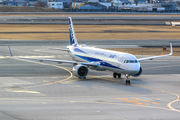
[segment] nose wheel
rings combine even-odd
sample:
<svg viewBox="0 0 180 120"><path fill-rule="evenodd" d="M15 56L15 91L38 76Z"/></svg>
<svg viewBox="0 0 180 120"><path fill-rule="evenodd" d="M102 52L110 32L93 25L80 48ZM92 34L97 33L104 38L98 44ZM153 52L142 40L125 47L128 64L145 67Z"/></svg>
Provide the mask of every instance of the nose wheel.
<svg viewBox="0 0 180 120"><path fill-rule="evenodd" d="M130 80L126 80L126 84L130 84Z"/></svg>
<svg viewBox="0 0 180 120"><path fill-rule="evenodd" d="M130 84L130 81L128 77L130 76L128 74L124 75L126 76L126 84Z"/></svg>
<svg viewBox="0 0 180 120"><path fill-rule="evenodd" d="M116 77L121 78L121 74L117 73L114 72L113 75L114 78L118 78ZM128 77L130 76L127 74L125 75L126 79L126 84L130 84L130 81Z"/></svg>

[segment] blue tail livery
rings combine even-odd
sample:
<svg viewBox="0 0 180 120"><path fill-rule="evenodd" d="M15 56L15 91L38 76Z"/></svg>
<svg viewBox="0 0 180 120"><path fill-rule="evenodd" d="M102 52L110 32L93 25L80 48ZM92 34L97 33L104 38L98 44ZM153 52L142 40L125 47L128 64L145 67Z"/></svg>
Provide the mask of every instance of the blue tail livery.
<svg viewBox="0 0 180 120"><path fill-rule="evenodd" d="M79 46L79 44L78 44L74 30L74 29L71 17L68 17L69 23L69 31L70 41L70 45L72 45L76 47L77 46Z"/></svg>

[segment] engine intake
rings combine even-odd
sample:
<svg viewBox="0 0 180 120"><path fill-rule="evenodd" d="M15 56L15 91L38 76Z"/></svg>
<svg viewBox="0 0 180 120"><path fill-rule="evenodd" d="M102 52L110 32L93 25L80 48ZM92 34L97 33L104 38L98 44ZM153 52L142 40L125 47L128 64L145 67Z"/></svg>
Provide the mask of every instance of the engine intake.
<svg viewBox="0 0 180 120"><path fill-rule="evenodd" d="M73 67L73 75L74 75L80 78L84 78L88 75L88 71L89 71L87 66L83 65L77 65Z"/></svg>
<svg viewBox="0 0 180 120"><path fill-rule="evenodd" d="M142 72L142 69L141 66L139 72L131 76L137 77L140 76Z"/></svg>

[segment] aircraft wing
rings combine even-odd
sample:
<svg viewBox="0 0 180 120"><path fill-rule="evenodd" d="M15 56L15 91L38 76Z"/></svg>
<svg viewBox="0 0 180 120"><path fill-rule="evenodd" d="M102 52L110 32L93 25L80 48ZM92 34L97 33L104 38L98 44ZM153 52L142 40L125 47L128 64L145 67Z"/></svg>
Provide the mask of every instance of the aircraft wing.
<svg viewBox="0 0 180 120"><path fill-rule="evenodd" d="M13 56L13 54L12 54L10 46L9 45L9 49L10 55L16 58L23 59L33 60L37 60L41 62L46 61L52 62L56 62L60 64L63 63L76 64L80 64L90 66L97 66L97 63L94 62L90 63L92 62L87 63L83 62L69 61L63 60L49 59L43 59L37 58L33 58L21 57Z"/></svg>
<svg viewBox="0 0 180 120"><path fill-rule="evenodd" d="M45 59L33 58L19 57L13 56L20 59L36 60L37 60L41 62L46 61L52 62L56 62L60 64L63 63L76 64L80 64L90 66L97 66L97 64L95 63L87 63L83 62L69 61L63 60L49 59Z"/></svg>
<svg viewBox="0 0 180 120"><path fill-rule="evenodd" d="M170 48L171 50L169 54L165 55L158 56L154 56L150 57L137 59L137 61L141 62L140 61L148 60L152 60L158 58L169 56L171 56L173 54L172 43L170 43Z"/></svg>
<svg viewBox="0 0 180 120"><path fill-rule="evenodd" d="M59 48L47 48L53 50L54 50L67 51L69 51L67 49Z"/></svg>

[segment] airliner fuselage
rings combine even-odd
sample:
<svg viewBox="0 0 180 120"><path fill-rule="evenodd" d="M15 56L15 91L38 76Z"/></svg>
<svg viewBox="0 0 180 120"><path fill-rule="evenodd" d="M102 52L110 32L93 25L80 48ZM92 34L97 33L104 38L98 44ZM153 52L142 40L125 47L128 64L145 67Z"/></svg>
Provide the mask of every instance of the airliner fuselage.
<svg viewBox="0 0 180 120"><path fill-rule="evenodd" d="M71 46L67 46L67 49L70 55L73 59L74 60L80 62L94 62L99 66L97 67L102 68L99 70L107 70L118 73L133 75L139 72L140 68L140 65L135 56L131 54L121 52L117 52L109 50L101 49L92 47L88 47L85 45L84 45L77 47Z"/></svg>

